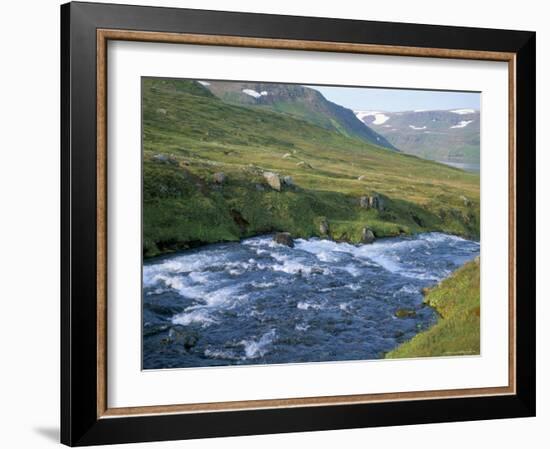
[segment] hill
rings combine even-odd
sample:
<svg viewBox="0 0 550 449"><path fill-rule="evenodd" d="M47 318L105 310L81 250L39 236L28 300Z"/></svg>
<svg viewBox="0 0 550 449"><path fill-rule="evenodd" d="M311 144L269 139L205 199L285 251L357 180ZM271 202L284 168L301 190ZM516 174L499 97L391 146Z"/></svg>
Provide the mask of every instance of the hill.
<svg viewBox="0 0 550 449"><path fill-rule="evenodd" d="M287 114L332 131L336 131L348 137L355 137L376 145L395 150L394 146L381 135L357 119L353 111L327 100L321 93L314 89L299 85L267 83L210 81L203 81L204 85L215 95L227 103L264 109Z"/></svg>
<svg viewBox="0 0 550 449"><path fill-rule="evenodd" d="M404 152L428 159L449 162L479 164L480 156L480 112L472 109L460 109L456 110L415 111L393 112L363 111L355 111L356 116L366 124L385 137L390 143Z"/></svg>
<svg viewBox="0 0 550 449"><path fill-rule="evenodd" d="M362 241L366 227L377 237L437 230L475 238L479 236L479 176L416 157L385 149L287 114L276 113L266 108L242 106L221 99L204 86L194 81L144 78L142 82L143 116L143 224L144 256L149 257L206 243L237 240L244 237L277 231L289 231L294 237L329 236L335 240ZM267 171L273 173L280 183L270 183Z"/></svg>

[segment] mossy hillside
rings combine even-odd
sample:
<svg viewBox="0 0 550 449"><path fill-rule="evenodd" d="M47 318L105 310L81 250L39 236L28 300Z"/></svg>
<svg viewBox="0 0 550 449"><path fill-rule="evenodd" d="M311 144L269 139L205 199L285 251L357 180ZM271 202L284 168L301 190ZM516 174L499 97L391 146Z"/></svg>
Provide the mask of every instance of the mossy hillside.
<svg viewBox="0 0 550 449"><path fill-rule="evenodd" d="M278 230L291 232L296 237L319 236L319 223L324 219L329 220L332 238L359 242L363 226L371 227L377 237L436 230L473 237L479 236L479 176L375 146L311 124L288 115L228 104L217 98L197 83L190 81L143 78L143 198L144 255L148 257L198 244L236 240L244 237ZM285 186L280 193L268 187L262 175L263 171L272 171L293 177L294 186ZM383 211L359 208L359 196L380 194L385 204ZM214 183L213 174L223 172L227 178L221 185ZM155 155L169 155L169 160L159 161Z"/></svg>
<svg viewBox="0 0 550 449"><path fill-rule="evenodd" d="M417 335L386 355L387 358L404 358L467 355L476 355L480 353L480 273L479 258L466 264L427 293L425 297L425 303L434 308L440 316L439 321L431 328Z"/></svg>

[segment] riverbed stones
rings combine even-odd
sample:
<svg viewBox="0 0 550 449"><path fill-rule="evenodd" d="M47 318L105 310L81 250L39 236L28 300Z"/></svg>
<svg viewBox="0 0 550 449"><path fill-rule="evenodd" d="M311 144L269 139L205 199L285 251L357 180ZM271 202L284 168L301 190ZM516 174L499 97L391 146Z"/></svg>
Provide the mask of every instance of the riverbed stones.
<svg viewBox="0 0 550 449"><path fill-rule="evenodd" d="M375 236L372 230L368 227L364 227L362 230L361 235L361 242L367 244L369 244L375 241Z"/></svg>
<svg viewBox="0 0 550 449"><path fill-rule="evenodd" d="M222 172L218 172L213 175L213 180L216 184L221 185L226 181L226 175Z"/></svg>
<svg viewBox="0 0 550 449"><path fill-rule="evenodd" d="M327 219L325 218L323 218L320 222L319 227L319 231L321 235L328 235L330 230L330 227Z"/></svg>
<svg viewBox="0 0 550 449"><path fill-rule="evenodd" d="M263 175L265 179L268 184L273 190L280 191L281 189L281 180L278 174L271 172L264 172Z"/></svg>
<svg viewBox="0 0 550 449"><path fill-rule="evenodd" d="M279 232L274 235L273 240L275 242L279 244L287 246L293 248L294 246L294 241L289 232Z"/></svg>

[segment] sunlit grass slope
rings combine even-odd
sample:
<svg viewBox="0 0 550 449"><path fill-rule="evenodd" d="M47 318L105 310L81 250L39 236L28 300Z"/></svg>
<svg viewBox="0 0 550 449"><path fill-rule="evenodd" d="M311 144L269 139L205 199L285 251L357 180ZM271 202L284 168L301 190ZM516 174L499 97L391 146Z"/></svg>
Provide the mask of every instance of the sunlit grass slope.
<svg viewBox="0 0 550 449"><path fill-rule="evenodd" d="M434 308L440 315L439 321L428 330L417 335L386 355L387 358L405 358L462 355L476 355L480 353L480 277L479 258L466 264L426 294L425 303Z"/></svg>
<svg viewBox="0 0 550 449"><path fill-rule="evenodd" d="M236 240L248 236L275 231L290 231L295 238L319 235L319 222L329 220L331 238L358 242L364 227L368 226L378 237L437 230L475 238L479 236L479 176L439 164L378 147L284 114L225 103L198 83L191 81L144 78L142 82L143 108L143 214L144 256L149 257L205 243ZM263 176L265 170L292 177L294 186L284 186L280 192L270 189ZM386 204L383 210L360 208L360 196L379 194ZM214 173L223 173L226 179L221 183L214 182Z"/></svg>

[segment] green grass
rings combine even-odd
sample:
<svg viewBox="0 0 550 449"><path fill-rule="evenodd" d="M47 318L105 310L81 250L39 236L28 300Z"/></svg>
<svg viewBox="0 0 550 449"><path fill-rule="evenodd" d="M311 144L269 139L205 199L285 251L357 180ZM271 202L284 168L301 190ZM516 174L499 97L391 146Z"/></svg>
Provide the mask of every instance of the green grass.
<svg viewBox="0 0 550 449"><path fill-rule="evenodd" d="M437 230L474 238L479 238L479 176L433 162L387 150L318 126L285 114L229 104L214 96L200 85L190 81L143 78L143 218L144 256L149 257L206 243L238 240L244 237L275 231L289 231L295 237L319 236L319 222L324 218L330 222L331 238L359 242L362 227L369 226L377 237ZM276 192L268 187L261 173L266 170L292 176L295 185ZM359 196L379 193L387 203L384 212L359 208ZM228 177L223 185L215 185L212 176L221 171ZM154 161L156 154L170 155L173 163ZM303 161L313 168L296 165Z"/></svg>
<svg viewBox="0 0 550 449"><path fill-rule="evenodd" d="M467 355L475 355L480 354L480 281L479 258L466 264L427 293L425 297L425 303L435 309L440 316L439 321L431 328L417 335L386 355L387 358L404 358Z"/></svg>

